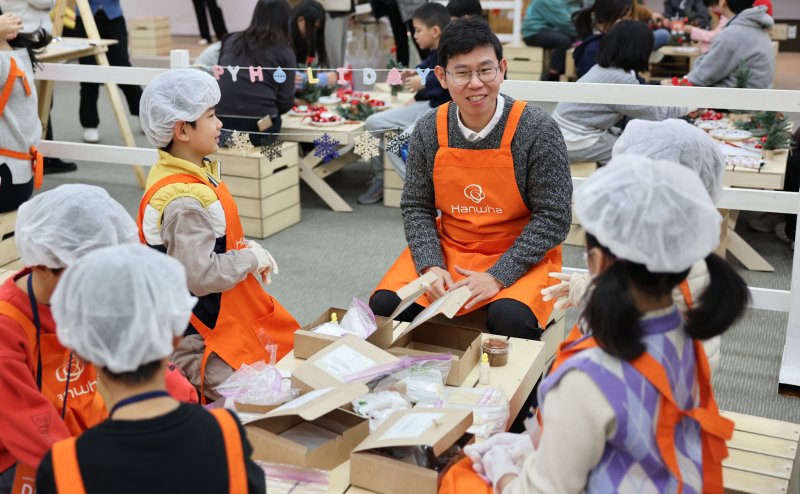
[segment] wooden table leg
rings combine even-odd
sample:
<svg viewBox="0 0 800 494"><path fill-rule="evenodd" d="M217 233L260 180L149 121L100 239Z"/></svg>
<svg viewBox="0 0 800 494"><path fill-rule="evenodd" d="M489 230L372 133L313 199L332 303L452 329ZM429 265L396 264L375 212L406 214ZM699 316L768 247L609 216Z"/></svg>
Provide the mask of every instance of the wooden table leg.
<svg viewBox="0 0 800 494"><path fill-rule="evenodd" d="M738 259L748 270L755 271L774 272L774 268L737 233L732 229L728 229L727 248L728 252Z"/></svg>
<svg viewBox="0 0 800 494"><path fill-rule="evenodd" d="M299 170L300 176L331 209L337 212L352 212L352 209L342 197L322 178L315 173L314 169L322 160L314 156L313 153L309 153L300 159L299 164Z"/></svg>
<svg viewBox="0 0 800 494"><path fill-rule="evenodd" d="M38 111L40 120L42 127L42 138L45 138L47 126L48 124L53 91L53 81L47 80L36 80L36 86L38 102Z"/></svg>

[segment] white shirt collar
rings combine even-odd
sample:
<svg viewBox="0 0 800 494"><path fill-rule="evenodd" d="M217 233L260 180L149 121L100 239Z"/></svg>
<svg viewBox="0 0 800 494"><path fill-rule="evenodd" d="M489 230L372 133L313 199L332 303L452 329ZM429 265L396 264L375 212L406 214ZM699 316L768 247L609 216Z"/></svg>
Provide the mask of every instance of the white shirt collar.
<svg viewBox="0 0 800 494"><path fill-rule="evenodd" d="M503 114L505 100L503 96L498 92L496 109L494 115L485 127L479 132L475 132L464 125L460 117L459 111L457 109L457 120L459 128L467 141L473 142L486 137L496 126Z"/></svg>

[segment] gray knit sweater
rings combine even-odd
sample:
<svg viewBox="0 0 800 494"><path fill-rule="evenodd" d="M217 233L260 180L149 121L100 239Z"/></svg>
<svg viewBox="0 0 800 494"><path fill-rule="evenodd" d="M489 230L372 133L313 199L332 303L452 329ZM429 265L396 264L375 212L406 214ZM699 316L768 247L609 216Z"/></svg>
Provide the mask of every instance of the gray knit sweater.
<svg viewBox="0 0 800 494"><path fill-rule="evenodd" d="M514 243L487 272L506 286L510 286L542 259L549 250L562 243L568 234L571 222L572 181L567 154L560 130L548 114L538 107L528 104L522 114L519 125L511 145L517 186L525 204L531 212L531 219ZM417 122L410 140L407 176L401 202L406 238L418 272L429 266L446 267L435 222L437 214L433 181L434 160L438 150L436 115L435 109L421 117ZM505 104L502 116L496 127L483 139L472 142L467 141L458 127L455 104L451 104L448 118L449 144L453 148L472 149L498 149L514 99L504 95Z"/></svg>

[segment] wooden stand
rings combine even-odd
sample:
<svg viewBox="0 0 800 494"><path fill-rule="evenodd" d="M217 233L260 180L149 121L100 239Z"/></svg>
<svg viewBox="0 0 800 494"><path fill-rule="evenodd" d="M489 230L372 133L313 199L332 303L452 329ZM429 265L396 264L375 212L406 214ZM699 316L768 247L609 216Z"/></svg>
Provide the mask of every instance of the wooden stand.
<svg viewBox="0 0 800 494"><path fill-rule="evenodd" d="M52 34L54 38L60 36L63 31L63 16L67 6L76 6L80 13L80 20L83 24L89 40L100 42L101 40L88 0L56 0ZM113 83L105 83L109 98L125 147L137 147L119 94L118 85ZM40 117L43 128L43 136L48 124L50 107L52 101L53 81L42 81L38 88L39 94L39 109ZM102 49L95 50L93 54L96 60L97 65L110 66L106 53L107 49L103 45ZM143 169L137 165L134 169L139 186L144 189L146 179Z"/></svg>

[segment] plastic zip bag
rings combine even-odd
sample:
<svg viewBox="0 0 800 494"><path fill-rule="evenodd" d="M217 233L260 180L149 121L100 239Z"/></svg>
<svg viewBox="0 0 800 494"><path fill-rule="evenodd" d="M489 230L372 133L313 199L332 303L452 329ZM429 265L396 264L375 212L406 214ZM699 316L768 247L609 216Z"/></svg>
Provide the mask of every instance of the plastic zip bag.
<svg viewBox="0 0 800 494"><path fill-rule="evenodd" d="M322 494L327 493L329 484L329 473L325 471L312 469L306 469L292 466L267 463L256 460L256 463L261 467L265 474L267 486L267 492L270 494Z"/></svg>
<svg viewBox="0 0 800 494"><path fill-rule="evenodd" d="M365 340L377 330L377 323L374 314L367 304L359 299L353 297L350 306L339 324L332 322L325 323L313 329L312 331L333 336L341 337L349 334L353 334Z"/></svg>
<svg viewBox="0 0 800 494"><path fill-rule="evenodd" d="M383 391L375 393L370 393L352 401L352 404L354 412L369 419L370 432L373 432L395 412L411 408L411 405L406 398L399 393L394 391Z"/></svg>
<svg viewBox="0 0 800 494"><path fill-rule="evenodd" d="M374 367L344 377L344 382L368 381L368 386L376 392L383 391L396 391L406 397L412 404L422 400L433 400L439 397L443 389L452 364L452 356L448 354L432 354L423 356L404 357L395 362Z"/></svg>
<svg viewBox="0 0 800 494"><path fill-rule="evenodd" d="M466 432L474 434L479 441L497 433L505 431L505 427L510 415L508 399L503 391L498 388L481 388L447 387L443 391L438 399L424 401L416 404L420 407L469 409L473 411L473 424Z"/></svg>
<svg viewBox="0 0 800 494"><path fill-rule="evenodd" d="M250 365L244 364L223 382L215 388L218 393L225 398L231 398L238 402L257 405L269 405L280 404L292 399L292 392L290 380L283 378L280 372L275 366L269 365L261 360Z"/></svg>

